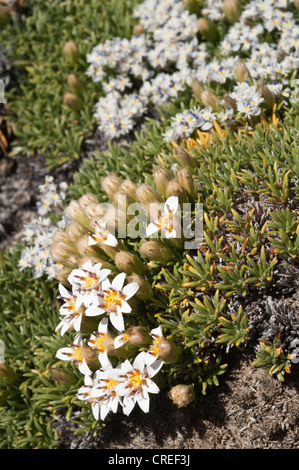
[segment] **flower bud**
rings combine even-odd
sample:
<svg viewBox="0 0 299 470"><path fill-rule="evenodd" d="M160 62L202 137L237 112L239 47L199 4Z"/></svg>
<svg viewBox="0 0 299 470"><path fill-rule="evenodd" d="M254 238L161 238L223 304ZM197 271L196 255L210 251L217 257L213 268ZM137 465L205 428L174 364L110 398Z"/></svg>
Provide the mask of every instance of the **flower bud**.
<svg viewBox="0 0 299 470"><path fill-rule="evenodd" d="M240 62L236 64L235 69L235 78L237 81L238 82L243 82L251 79L250 73L245 63L244 62Z"/></svg>
<svg viewBox="0 0 299 470"><path fill-rule="evenodd" d="M73 93L69 92L66 92L64 95L63 100L64 104L68 106L69 108L74 110L77 111L81 110L83 108L84 104L81 98Z"/></svg>
<svg viewBox="0 0 299 470"><path fill-rule="evenodd" d="M172 179L172 180L168 182L166 189L166 198L168 198L172 196L177 196L180 204L184 204L183 203L188 201L188 198L185 190L182 186L176 179Z"/></svg>
<svg viewBox="0 0 299 470"><path fill-rule="evenodd" d="M67 80L68 85L74 94L79 96L83 95L84 89L82 82L81 82L75 74L72 73L68 75Z"/></svg>
<svg viewBox="0 0 299 470"><path fill-rule="evenodd" d="M265 82L259 82L258 85L257 90L262 96L264 100L265 101L261 104L268 110L272 110L275 103L275 98L273 94L269 89L264 83Z"/></svg>
<svg viewBox="0 0 299 470"><path fill-rule="evenodd" d="M69 63L73 65L78 62L79 58L79 52L76 43L72 40L70 40L65 43L63 48L66 59Z"/></svg>
<svg viewBox="0 0 299 470"><path fill-rule="evenodd" d="M137 187L135 192L137 200L141 203L145 205L152 203L161 202L162 200L161 195L148 185L144 183Z"/></svg>
<svg viewBox="0 0 299 470"><path fill-rule="evenodd" d="M212 108L213 111L217 111L218 109L219 103L218 99L215 94L211 91L209 90L205 90L201 95L201 100L203 104L206 108Z"/></svg>
<svg viewBox="0 0 299 470"><path fill-rule="evenodd" d="M167 172L167 171L161 168L157 168L159 169L154 170L153 174L155 186L156 186L156 189L161 195L166 196L166 187L168 183L171 179L171 177Z"/></svg>
<svg viewBox="0 0 299 470"><path fill-rule="evenodd" d="M68 283L68 279L69 275L70 274L72 270L71 268L64 267L58 271L55 276L55 279L59 282L65 285L69 284Z"/></svg>
<svg viewBox="0 0 299 470"><path fill-rule="evenodd" d="M76 253L74 248L68 244L64 243L58 243L54 241L51 246L50 251L51 256L55 262L65 265L67 261L71 254L75 254Z"/></svg>
<svg viewBox="0 0 299 470"><path fill-rule="evenodd" d="M89 245L89 235L87 234L79 238L79 239L76 244L77 249L80 256L83 257L90 257L88 258L94 257L96 258L99 253L99 249L97 245Z"/></svg>
<svg viewBox="0 0 299 470"><path fill-rule="evenodd" d="M122 183L120 187L120 190L125 194L129 196L134 200L136 199L135 191L137 187L135 183L128 179L125 179Z"/></svg>
<svg viewBox="0 0 299 470"><path fill-rule="evenodd" d="M299 0L294 0L294 5L297 10L299 10Z"/></svg>
<svg viewBox="0 0 299 470"><path fill-rule="evenodd" d="M70 218L75 220L80 224L87 228L89 224L89 220L81 206L79 205L78 201L72 200L67 207L66 206L65 212Z"/></svg>
<svg viewBox="0 0 299 470"><path fill-rule="evenodd" d="M241 7L239 1L240 0L224 0L223 7L224 12L227 19L230 23L235 23L239 19L241 12Z"/></svg>
<svg viewBox="0 0 299 470"><path fill-rule="evenodd" d="M62 368L49 368L48 371L55 382L60 383L67 386L71 386L77 382L77 377L70 371L66 369Z"/></svg>
<svg viewBox="0 0 299 470"><path fill-rule="evenodd" d="M71 246L70 238L66 231L56 230L53 235L53 242L68 244Z"/></svg>
<svg viewBox="0 0 299 470"><path fill-rule="evenodd" d="M204 90L203 86L200 83L196 78L193 78L191 84L191 88L194 95L198 100L200 100L201 94Z"/></svg>
<svg viewBox="0 0 299 470"><path fill-rule="evenodd" d="M94 194L90 193L87 193L79 198L77 201L79 205L83 210L91 203L96 203L98 204L99 202L97 198Z"/></svg>
<svg viewBox="0 0 299 470"><path fill-rule="evenodd" d="M89 220L96 216L99 208L99 203L95 202L91 202L84 208L84 212L86 216L87 216Z"/></svg>
<svg viewBox="0 0 299 470"><path fill-rule="evenodd" d="M142 25L142 24L139 23L135 25L133 29L133 35L135 36L139 36L145 33L145 31Z"/></svg>
<svg viewBox="0 0 299 470"><path fill-rule="evenodd" d="M142 242L139 248L140 254L145 257L153 261L157 261L162 263L166 263L170 261L173 257L173 254L171 250L163 243L159 241L149 240L151 241L146 241Z"/></svg>
<svg viewBox="0 0 299 470"><path fill-rule="evenodd" d="M123 181L122 179L115 174L109 174L109 175L102 179L101 184L102 188L111 199L113 199L114 193L115 193L120 190L119 189Z"/></svg>
<svg viewBox="0 0 299 470"><path fill-rule="evenodd" d="M141 260L136 254L122 250L117 253L116 253L114 261L119 271L122 271L130 275L131 273L141 274L145 271L145 266Z"/></svg>
<svg viewBox="0 0 299 470"><path fill-rule="evenodd" d="M190 173L187 168L182 168L177 171L177 179L178 181L185 190L190 197L195 200L197 200L198 196L198 192L196 188L194 179Z"/></svg>
<svg viewBox="0 0 299 470"><path fill-rule="evenodd" d="M73 220L66 226L65 230L65 234L69 241L70 240L75 241L79 239L82 235L86 233L86 228L84 227L76 221L74 220Z"/></svg>
<svg viewBox="0 0 299 470"><path fill-rule="evenodd" d="M139 326L133 326L128 328L125 332L128 338L128 342L133 345L139 347L147 346L151 343L152 339L150 335L149 331L147 327Z"/></svg>
<svg viewBox="0 0 299 470"><path fill-rule="evenodd" d="M153 355L167 363L177 363L181 357L182 351L174 342L169 340L165 338L163 334L155 334L152 330L151 334L153 339L151 344L149 348L149 353Z"/></svg>
<svg viewBox="0 0 299 470"><path fill-rule="evenodd" d="M235 111L236 111L237 107L236 100L231 97L230 95L226 94L225 94L223 98L223 104L226 109L231 108Z"/></svg>
<svg viewBox="0 0 299 470"><path fill-rule="evenodd" d="M190 168L192 169L197 168L197 164L195 159L191 156L189 152L182 147L178 146L176 148L176 157L180 165L184 167Z"/></svg>
<svg viewBox="0 0 299 470"><path fill-rule="evenodd" d="M199 18L197 21L197 25L198 31L202 37L208 41L212 42L216 42L218 40L219 36L218 31L214 23L209 20L205 18Z"/></svg>
<svg viewBox="0 0 299 470"><path fill-rule="evenodd" d="M143 301L147 301L153 297L153 290L150 284L146 279L139 275L135 273L132 274L128 276L128 281L129 283L133 282L137 282L139 284L139 288L135 295L136 297L137 298Z"/></svg>
<svg viewBox="0 0 299 470"><path fill-rule="evenodd" d="M0 362L0 383L7 385L14 385L16 382L18 377L14 370L9 366L6 364L2 362Z"/></svg>
<svg viewBox="0 0 299 470"><path fill-rule="evenodd" d="M195 396L194 386L191 384L189 385L181 384L175 386L171 388L168 394L169 398L173 401L173 403L179 407L179 408L188 406L190 403L194 401L196 397Z"/></svg>

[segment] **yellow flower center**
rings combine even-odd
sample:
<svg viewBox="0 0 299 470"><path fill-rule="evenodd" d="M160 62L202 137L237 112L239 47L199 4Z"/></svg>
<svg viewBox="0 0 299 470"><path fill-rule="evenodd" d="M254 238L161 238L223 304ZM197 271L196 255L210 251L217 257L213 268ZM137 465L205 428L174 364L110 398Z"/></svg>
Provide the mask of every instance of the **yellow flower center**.
<svg viewBox="0 0 299 470"><path fill-rule="evenodd" d="M95 339L91 339L87 342L92 345L91 347L99 352L105 352L105 349L102 343L103 343L103 340L106 335L102 333L98 333L96 338Z"/></svg>
<svg viewBox="0 0 299 470"><path fill-rule="evenodd" d="M82 362L83 361L83 357L82 350L80 347L76 347L78 348L74 349L72 355L74 359L74 361Z"/></svg>
<svg viewBox="0 0 299 470"><path fill-rule="evenodd" d="M105 291L105 308L109 310L116 310L117 306L121 305L122 300L126 299L125 298L124 294L111 288L107 291Z"/></svg>
<svg viewBox="0 0 299 470"><path fill-rule="evenodd" d="M142 388L142 384L143 385L147 382L141 374L140 370L136 369L133 370L128 372L129 382L130 380L129 387L131 388L135 388L133 389L138 390Z"/></svg>

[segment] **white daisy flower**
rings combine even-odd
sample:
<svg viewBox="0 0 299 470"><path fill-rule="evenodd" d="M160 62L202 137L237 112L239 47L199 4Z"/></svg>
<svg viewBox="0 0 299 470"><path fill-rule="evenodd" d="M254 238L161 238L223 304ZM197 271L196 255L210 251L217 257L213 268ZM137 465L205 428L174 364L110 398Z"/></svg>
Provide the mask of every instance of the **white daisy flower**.
<svg viewBox="0 0 299 470"><path fill-rule="evenodd" d="M156 221L150 223L146 229L146 233L147 237L149 237L154 234L161 230L162 234L167 238L176 238L177 232L175 228L174 217L178 209L179 203L178 197L174 196L170 196L166 201L164 205L164 215Z"/></svg>
<svg viewBox="0 0 299 470"><path fill-rule="evenodd" d="M120 273L113 279L112 283L106 278L102 283L102 290L97 295L98 302L89 306L86 311L86 315L93 316L101 315L107 313L112 324L118 331L124 331L124 324L123 313L131 313L131 308L127 301L136 293L139 288L139 284L136 282L132 282L123 287L126 275L126 273Z"/></svg>

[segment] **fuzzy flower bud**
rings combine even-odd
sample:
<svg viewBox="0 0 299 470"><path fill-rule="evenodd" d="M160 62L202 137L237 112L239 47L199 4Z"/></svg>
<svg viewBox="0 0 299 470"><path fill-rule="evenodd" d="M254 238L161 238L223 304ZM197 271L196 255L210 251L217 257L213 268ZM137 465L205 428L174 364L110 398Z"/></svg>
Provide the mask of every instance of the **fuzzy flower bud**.
<svg viewBox="0 0 299 470"><path fill-rule="evenodd" d="M113 199L114 193L115 193L120 190L119 189L123 181L122 179L115 174L109 174L109 175L102 179L101 184L102 188L111 199Z"/></svg>
<svg viewBox="0 0 299 470"><path fill-rule="evenodd" d="M86 233L86 228L74 220L73 220L66 226L65 230L65 234L68 238L68 240L72 240L73 241L77 240Z"/></svg>
<svg viewBox="0 0 299 470"><path fill-rule="evenodd" d="M197 164L195 160L190 154L189 152L182 147L178 146L176 148L176 157L180 165L184 167L191 168L196 168L197 166Z"/></svg>
<svg viewBox="0 0 299 470"><path fill-rule="evenodd" d="M271 91L269 89L264 83L265 82L259 82L258 85L257 90L262 96L264 100L265 101L261 104L268 110L272 110L275 103L275 98Z"/></svg>
<svg viewBox="0 0 299 470"><path fill-rule="evenodd" d="M79 59L79 52L76 43L72 40L70 40L65 43L63 48L65 56L67 60L70 64L75 64Z"/></svg>
<svg viewBox="0 0 299 470"><path fill-rule="evenodd" d="M66 265L68 258L72 255L70 254L75 254L75 251L73 247L68 244L64 243L58 243L54 241L51 246L50 250L51 256L55 262L60 263L64 265Z"/></svg>
<svg viewBox="0 0 299 470"><path fill-rule="evenodd" d="M235 111L236 111L237 107L236 100L231 97L230 95L226 94L225 94L223 98L223 104L226 109L231 108Z"/></svg>
<svg viewBox="0 0 299 470"><path fill-rule="evenodd" d="M145 31L142 25L142 24L139 23L135 25L133 29L133 33L134 37L135 35L137 36L141 35L145 33Z"/></svg>
<svg viewBox="0 0 299 470"><path fill-rule="evenodd" d="M196 200L198 197L198 192L197 192L194 179L191 174L188 170L187 168L182 168L177 171L177 179L178 181L185 190L187 193L191 198Z"/></svg>
<svg viewBox="0 0 299 470"><path fill-rule="evenodd" d="M96 196L91 193L87 193L79 198L77 201L79 205L83 210L91 203L96 203L98 204L99 202Z"/></svg>
<svg viewBox="0 0 299 470"><path fill-rule="evenodd" d="M131 273L141 274L145 271L145 266L137 255L133 253L121 250L117 253L116 253L114 261L119 271L122 271L130 275Z"/></svg>
<svg viewBox="0 0 299 470"><path fill-rule="evenodd" d="M200 100L201 94L204 90L203 86L200 83L196 78L193 78L191 84L191 88L194 95L198 100Z"/></svg>
<svg viewBox="0 0 299 470"><path fill-rule="evenodd" d="M159 169L154 170L153 174L154 180L155 185L157 190L161 195L166 196L166 188L168 183L171 179L171 177L167 172L167 171L161 168L157 168Z"/></svg>
<svg viewBox="0 0 299 470"><path fill-rule="evenodd" d="M82 82L81 82L75 74L72 73L68 75L67 80L68 85L74 94L79 96L83 95L84 89Z"/></svg>
<svg viewBox="0 0 299 470"><path fill-rule="evenodd" d="M131 344L138 347L146 346L150 344L152 339L149 333L149 332L148 328L141 326L133 326L128 328L125 332L126 336L127 334L128 342Z"/></svg>
<svg viewBox="0 0 299 470"><path fill-rule="evenodd" d="M67 267L63 267L55 274L55 278L56 280L64 285L68 285L68 278L72 270L72 268Z"/></svg>
<svg viewBox="0 0 299 470"><path fill-rule="evenodd" d="M141 203L145 205L152 203L161 202L162 200L160 194L148 185L144 183L137 187L135 192L137 200Z"/></svg>
<svg viewBox="0 0 299 470"><path fill-rule="evenodd" d="M201 95L201 100L203 104L206 108L212 108L213 111L217 111L218 109L219 103L218 99L215 94L211 91L209 90L205 90Z"/></svg>
<svg viewBox="0 0 299 470"><path fill-rule="evenodd" d="M250 73L245 63L244 62L240 62L236 64L235 71L235 78L237 81L238 82L243 82L250 79Z"/></svg>
<svg viewBox="0 0 299 470"><path fill-rule="evenodd" d="M137 298L143 301L147 301L153 297L153 290L150 284L146 279L139 275L135 273L134 273L128 276L128 282L136 282L139 284L139 288L135 295L136 297Z"/></svg>
<svg viewBox="0 0 299 470"><path fill-rule="evenodd" d="M88 228L89 220L81 206L79 205L78 201L72 200L67 207L66 206L65 212L70 218L75 220L80 224L87 228Z"/></svg>
<svg viewBox="0 0 299 470"><path fill-rule="evenodd" d="M78 96L75 94L70 92L66 92L64 95L63 100L64 104L68 106L71 109L78 111L82 109L84 105L82 99Z"/></svg>
<svg viewBox="0 0 299 470"><path fill-rule="evenodd" d="M135 183L128 179L125 179L122 183L120 187L120 190L125 194L129 196L134 200L136 199L135 191L137 187Z"/></svg>
<svg viewBox="0 0 299 470"><path fill-rule="evenodd" d="M4 363L0 363L0 383L7 385L12 385L16 383L17 379L17 375L13 369L11 367Z"/></svg>
<svg viewBox="0 0 299 470"><path fill-rule="evenodd" d="M173 179L168 182L166 189L166 197L168 198L172 196L177 196L180 204L184 204L183 203L188 201L188 198L185 190L182 186L176 179Z"/></svg>
<svg viewBox="0 0 299 470"><path fill-rule="evenodd" d="M173 401L173 403L179 407L179 408L188 406L189 404L195 400L195 394L194 387L191 383L190 385L181 384L175 386L171 388L168 394L169 398Z"/></svg>
<svg viewBox="0 0 299 470"><path fill-rule="evenodd" d="M94 245L89 245L89 235L87 234L85 235L84 235L77 241L76 245L78 252L81 257L87 257L91 258L92 257L96 257L99 253L99 249Z"/></svg>
<svg viewBox="0 0 299 470"><path fill-rule="evenodd" d="M47 370L51 376L54 380L55 382L60 383L67 386L71 386L77 382L77 379L75 375L70 371L66 369L62 368L51 368Z"/></svg>
<svg viewBox="0 0 299 470"><path fill-rule="evenodd" d="M159 241L149 240L151 241L146 241L142 242L139 248L140 254L145 257L153 261L157 261L162 263L166 263L170 261L173 257L173 254L171 250L163 243Z"/></svg>
<svg viewBox="0 0 299 470"><path fill-rule="evenodd" d="M241 12L241 8L240 4L238 0L224 0L223 7L225 15L227 19L230 23L235 23L239 19Z"/></svg>

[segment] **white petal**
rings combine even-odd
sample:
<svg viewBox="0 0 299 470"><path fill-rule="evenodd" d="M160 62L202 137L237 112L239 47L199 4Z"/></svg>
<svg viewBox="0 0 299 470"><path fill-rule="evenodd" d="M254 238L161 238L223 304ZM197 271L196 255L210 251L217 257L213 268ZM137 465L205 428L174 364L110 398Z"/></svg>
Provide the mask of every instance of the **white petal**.
<svg viewBox="0 0 299 470"><path fill-rule="evenodd" d="M120 273L113 279L112 284L112 288L118 291L120 291L122 290L126 275L126 273Z"/></svg>
<svg viewBox="0 0 299 470"><path fill-rule="evenodd" d="M108 318L106 317L102 319L99 323L98 327L98 331L99 333L103 333L105 334L107 333L108 323Z"/></svg>
<svg viewBox="0 0 299 470"><path fill-rule="evenodd" d="M62 298L71 298L72 296L70 292L60 283L58 287L59 287L59 291Z"/></svg>
<svg viewBox="0 0 299 470"><path fill-rule="evenodd" d="M89 236L88 239L88 246L95 245L96 243L96 242L93 237Z"/></svg>
<svg viewBox="0 0 299 470"><path fill-rule="evenodd" d="M153 363L154 364L148 365L147 370L149 377L152 377L157 374L163 365L165 363L161 360L157 360Z"/></svg>
<svg viewBox="0 0 299 470"><path fill-rule="evenodd" d="M164 207L164 213L167 214L171 211L172 214L175 214L178 208L179 201L177 196L170 196L166 201Z"/></svg>
<svg viewBox="0 0 299 470"><path fill-rule="evenodd" d="M158 386L157 387L156 383L151 380L147 380L147 386L146 388L148 392L157 394L158 392L159 394L160 390Z"/></svg>
<svg viewBox="0 0 299 470"><path fill-rule="evenodd" d="M56 356L58 359L65 360L71 360L72 356L68 355L73 353L73 349L68 347L63 347L65 348L61 348L56 352Z"/></svg>
<svg viewBox="0 0 299 470"><path fill-rule="evenodd" d="M81 324L82 320L82 315L79 315L74 319L73 324L75 331L80 331Z"/></svg>
<svg viewBox="0 0 299 470"><path fill-rule="evenodd" d="M142 397L138 399L138 404L142 410L143 411L146 413L149 412L149 407L150 401L149 403L149 398L148 393L146 398L141 396Z"/></svg>
<svg viewBox="0 0 299 470"><path fill-rule="evenodd" d="M149 237L155 233L159 231L159 227L154 223L151 222L146 229L146 236Z"/></svg>
<svg viewBox="0 0 299 470"><path fill-rule="evenodd" d="M99 403L92 403L92 412L95 419L98 420L99 418L99 409L100 411Z"/></svg>
<svg viewBox="0 0 299 470"><path fill-rule="evenodd" d="M78 368L80 372L84 375L91 375L92 373L92 372L88 366L85 359L84 358L81 364L79 364Z"/></svg>
<svg viewBox="0 0 299 470"><path fill-rule="evenodd" d="M107 311L105 309L96 305L92 304L86 309L85 314L87 316L98 316L103 314Z"/></svg>
<svg viewBox="0 0 299 470"><path fill-rule="evenodd" d="M126 416L128 416L134 408L135 404L134 400L130 398L131 399L127 399L125 398L123 402L123 411Z"/></svg>
<svg viewBox="0 0 299 470"><path fill-rule="evenodd" d="M126 300L130 299L131 297L135 295L135 294L138 290L140 286L139 285L137 282L132 282L128 284L122 289L123 294L126 296Z"/></svg>
<svg viewBox="0 0 299 470"><path fill-rule="evenodd" d="M123 317L121 313L119 312L116 313L112 312L109 317L112 324L118 331L124 331L125 329Z"/></svg>
<svg viewBox="0 0 299 470"><path fill-rule="evenodd" d="M151 335L162 337L163 336L162 327L160 326L151 330Z"/></svg>
<svg viewBox="0 0 299 470"><path fill-rule="evenodd" d="M124 334L121 335L119 335L115 337L114 342L114 348L116 349L121 347L128 341L124 340Z"/></svg>
<svg viewBox="0 0 299 470"><path fill-rule="evenodd" d="M108 234L107 237L107 239L102 243L107 245L109 246L114 247L116 247L118 245L118 241L112 234Z"/></svg>
<svg viewBox="0 0 299 470"><path fill-rule="evenodd" d="M102 403L100 407L100 417L102 421L104 421L106 417L110 410L110 409L106 404Z"/></svg>
<svg viewBox="0 0 299 470"><path fill-rule="evenodd" d="M148 354L144 351L142 351L136 356L133 363L133 367L139 369L139 370L143 370L145 365L146 354Z"/></svg>
<svg viewBox="0 0 299 470"><path fill-rule="evenodd" d="M126 301L122 301L120 307L118 307L119 312L128 313L130 313L132 310L130 306Z"/></svg>
<svg viewBox="0 0 299 470"><path fill-rule="evenodd" d="M174 229L171 231L166 230L165 233L165 238L169 239L176 238L176 230Z"/></svg>

